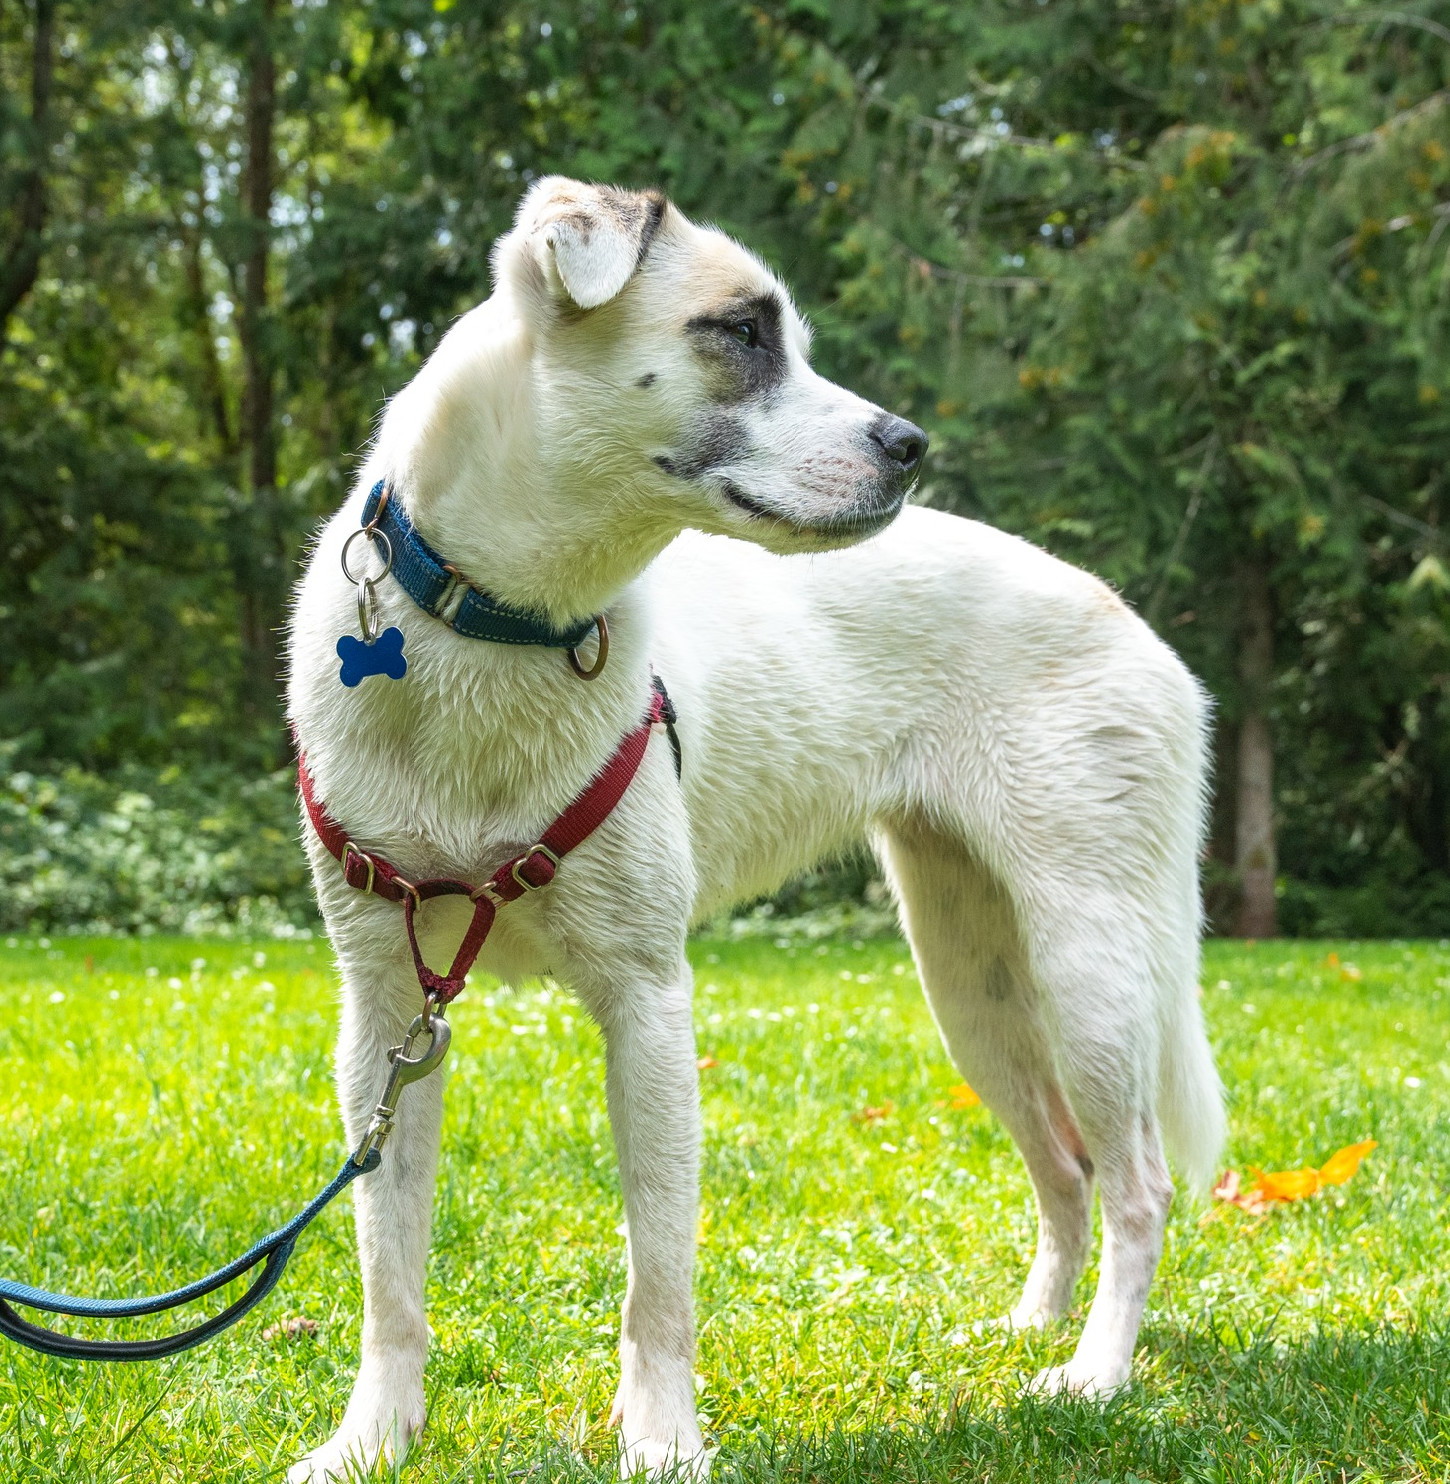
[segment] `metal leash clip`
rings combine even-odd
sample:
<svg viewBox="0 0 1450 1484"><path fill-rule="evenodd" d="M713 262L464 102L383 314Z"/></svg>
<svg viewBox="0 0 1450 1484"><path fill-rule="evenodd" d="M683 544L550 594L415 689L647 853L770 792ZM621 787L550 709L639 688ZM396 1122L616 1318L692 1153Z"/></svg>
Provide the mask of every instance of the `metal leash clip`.
<svg viewBox="0 0 1450 1484"><path fill-rule="evenodd" d="M352 1157L354 1164L362 1165L372 1150L382 1148L393 1129L399 1095L403 1087L426 1077L438 1067L447 1055L451 1041L451 1028L435 999L429 995L421 1014L414 1019L401 1045L390 1048L387 1054L392 1070L381 1099L376 1107L367 1131ZM411 1055L414 1042L426 1031L430 1037L428 1049L418 1057Z"/></svg>

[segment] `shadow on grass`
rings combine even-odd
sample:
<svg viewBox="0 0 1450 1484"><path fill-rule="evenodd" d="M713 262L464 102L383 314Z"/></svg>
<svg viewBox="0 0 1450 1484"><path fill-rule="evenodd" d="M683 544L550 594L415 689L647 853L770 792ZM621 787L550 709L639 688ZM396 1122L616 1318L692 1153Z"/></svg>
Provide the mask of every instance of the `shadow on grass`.
<svg viewBox="0 0 1450 1484"><path fill-rule="evenodd" d="M1003 1393L1000 1380L964 1390L934 1415L883 1423L862 1415L810 1432L764 1420L723 1430L712 1484L1180 1484L1427 1484L1450 1477L1450 1328L1327 1330L1290 1342L1226 1332L1210 1321L1191 1333L1159 1325L1144 1332L1144 1380L1105 1405ZM278 1394L260 1399L259 1414L222 1420L236 1380L182 1392L173 1373L162 1373L149 1398L117 1394L117 1371L59 1365L62 1394L34 1396L0 1420L0 1481L36 1484L159 1484L181 1478L211 1481L280 1480L298 1452L294 1427L275 1435L268 1426L284 1409ZM409 1484L597 1484L618 1479L607 1444L586 1461L561 1443L513 1434L469 1437L469 1422L442 1405L421 1448L398 1470L380 1464L367 1478Z"/></svg>
<svg viewBox="0 0 1450 1484"><path fill-rule="evenodd" d="M881 1425L860 1421L812 1434L769 1426L733 1429L721 1437L712 1484L1016 1484L1177 1484L1177 1480L1222 1484L1343 1484L1450 1478L1450 1331L1440 1329L1325 1331L1293 1342L1216 1332L1211 1323L1194 1332L1148 1329L1144 1337L1151 1378L1107 1403L963 1393L934 1419ZM529 1479L545 1484L597 1484L618 1475L558 1448L528 1456L506 1450L421 1476L454 1484Z"/></svg>

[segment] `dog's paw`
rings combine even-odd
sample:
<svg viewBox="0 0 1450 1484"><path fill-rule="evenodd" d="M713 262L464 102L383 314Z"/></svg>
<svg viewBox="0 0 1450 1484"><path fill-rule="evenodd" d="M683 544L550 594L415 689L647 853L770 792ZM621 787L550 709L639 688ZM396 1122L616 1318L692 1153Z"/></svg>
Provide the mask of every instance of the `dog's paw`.
<svg viewBox="0 0 1450 1484"><path fill-rule="evenodd" d="M619 1432L619 1470L623 1481L656 1481L660 1484L700 1484L710 1476L710 1455L701 1437L696 1416L693 1372L687 1367L675 1367L655 1373L653 1386L641 1385L641 1370L636 1361L622 1377L610 1415L610 1426Z"/></svg>
<svg viewBox="0 0 1450 1484"><path fill-rule="evenodd" d="M1009 1313L992 1322L995 1327L1011 1332L1026 1331L1041 1331L1057 1323L1061 1314L1044 1305L1024 1301L1015 1306Z"/></svg>
<svg viewBox="0 0 1450 1484"><path fill-rule="evenodd" d="M333 1440L315 1450L292 1466L287 1473L287 1484L347 1484L366 1478L370 1468L360 1448L351 1451L340 1446Z"/></svg>
<svg viewBox="0 0 1450 1484"><path fill-rule="evenodd" d="M359 1484L370 1477L374 1465L381 1455L391 1466L405 1455L410 1444L423 1427L426 1415L421 1399L408 1408L357 1418L356 1396L335 1436L291 1467L287 1475L288 1484Z"/></svg>
<svg viewBox="0 0 1450 1484"><path fill-rule="evenodd" d="M680 1444L673 1440L666 1443L650 1438L640 1438L621 1442L620 1457L620 1474L623 1481L657 1481L661 1484L704 1484L710 1473L710 1453L701 1445Z"/></svg>
<svg viewBox="0 0 1450 1484"><path fill-rule="evenodd" d="M1066 1395L1092 1400L1105 1400L1123 1388L1129 1380L1129 1367L1102 1368L1084 1363L1075 1358L1067 1364L1049 1367L1037 1373L1027 1387L1029 1391L1043 1396Z"/></svg>

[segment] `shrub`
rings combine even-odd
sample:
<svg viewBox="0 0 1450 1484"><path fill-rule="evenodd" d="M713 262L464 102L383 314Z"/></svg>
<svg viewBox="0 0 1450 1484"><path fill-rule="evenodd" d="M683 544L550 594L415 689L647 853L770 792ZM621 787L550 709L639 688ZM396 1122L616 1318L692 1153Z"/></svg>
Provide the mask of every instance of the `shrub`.
<svg viewBox="0 0 1450 1484"><path fill-rule="evenodd" d="M0 931L120 933L286 934L308 929L317 923L305 861L299 842L294 776L290 769L247 780L220 766L184 771L128 769L107 779L74 768L52 776L13 771L0 786Z"/></svg>

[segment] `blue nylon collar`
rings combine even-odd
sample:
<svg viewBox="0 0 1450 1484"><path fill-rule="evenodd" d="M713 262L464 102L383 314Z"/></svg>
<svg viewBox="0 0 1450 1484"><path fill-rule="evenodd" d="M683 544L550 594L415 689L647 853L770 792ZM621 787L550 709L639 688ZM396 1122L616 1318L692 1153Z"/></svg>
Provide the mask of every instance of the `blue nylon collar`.
<svg viewBox="0 0 1450 1484"><path fill-rule="evenodd" d="M536 613L508 606L475 589L448 568L439 554L417 533L398 499L386 498L387 482L381 479L370 492L362 516L364 526L371 524L388 538L393 552L391 575L418 606L465 637L500 643L570 649L578 647L595 627L592 617L561 630Z"/></svg>

